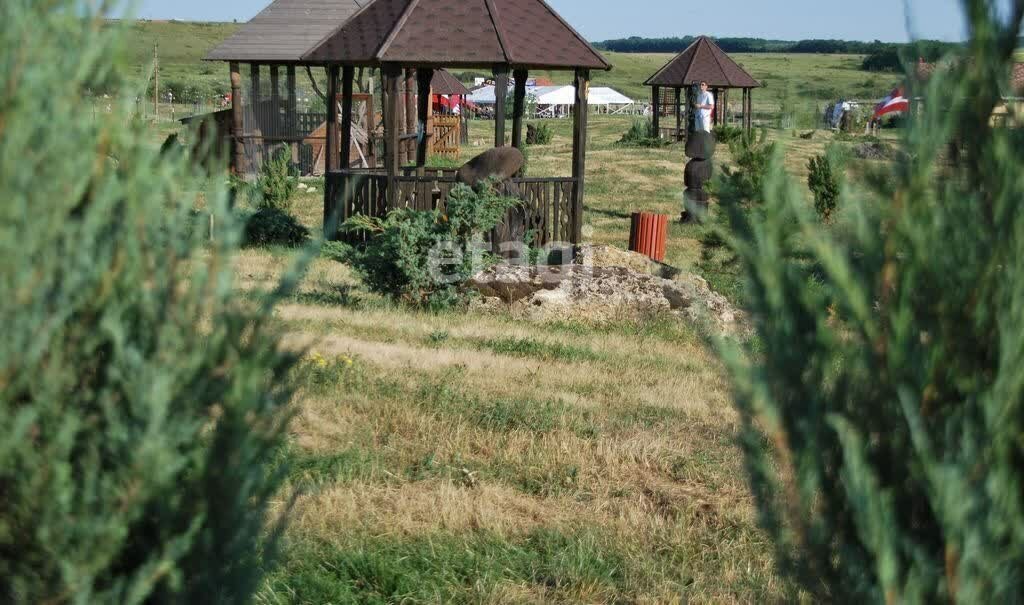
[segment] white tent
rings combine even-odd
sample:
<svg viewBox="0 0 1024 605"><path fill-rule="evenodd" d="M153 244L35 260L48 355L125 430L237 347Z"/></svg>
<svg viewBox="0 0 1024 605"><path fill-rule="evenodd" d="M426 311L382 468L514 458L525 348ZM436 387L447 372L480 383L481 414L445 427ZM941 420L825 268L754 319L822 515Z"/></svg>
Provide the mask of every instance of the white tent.
<svg viewBox="0 0 1024 605"><path fill-rule="evenodd" d="M633 100L626 96L611 88L604 87L591 88L589 102L590 105L629 105L633 104Z"/></svg>
<svg viewBox="0 0 1024 605"><path fill-rule="evenodd" d="M528 102L536 105L536 117L565 117L571 115L571 110L575 101L575 87L570 85L554 86L527 87ZM634 102L624 95L608 87L594 87L590 89L589 107L597 107L606 112L612 112L619 113L633 106ZM469 99L474 104L486 106L492 106L496 103L494 86L483 86L471 92Z"/></svg>
<svg viewBox="0 0 1024 605"><path fill-rule="evenodd" d="M472 90L468 99L471 102L478 105L494 105L496 101L495 96L495 87L492 85L488 85Z"/></svg>

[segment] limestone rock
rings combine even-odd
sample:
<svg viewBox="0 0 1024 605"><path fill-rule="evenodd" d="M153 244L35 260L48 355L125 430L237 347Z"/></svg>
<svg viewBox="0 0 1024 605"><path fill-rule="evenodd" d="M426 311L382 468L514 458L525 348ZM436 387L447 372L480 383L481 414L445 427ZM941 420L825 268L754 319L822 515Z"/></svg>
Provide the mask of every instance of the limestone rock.
<svg viewBox="0 0 1024 605"><path fill-rule="evenodd" d="M597 323L664 313L673 314L705 329L724 334L740 334L744 331L742 317L725 298L711 290L706 281L694 274L680 273L671 280L655 275L660 266L641 255L604 246L584 248L577 259L585 264L545 267L534 267L500 264L474 277L468 285L480 293L484 300L476 305L481 309L509 309L516 315L535 320L576 320ZM628 266L604 265L615 259Z"/></svg>

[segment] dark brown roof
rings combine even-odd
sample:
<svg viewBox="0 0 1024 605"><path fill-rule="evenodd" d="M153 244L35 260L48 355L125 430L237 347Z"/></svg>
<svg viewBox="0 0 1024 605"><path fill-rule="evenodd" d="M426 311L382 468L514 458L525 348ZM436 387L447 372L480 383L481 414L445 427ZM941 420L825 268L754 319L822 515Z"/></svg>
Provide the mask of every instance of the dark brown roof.
<svg viewBox="0 0 1024 605"><path fill-rule="evenodd" d="M255 17L207 55L206 60L253 62L299 62L302 56L361 9L369 0L275 0Z"/></svg>
<svg viewBox="0 0 1024 605"><path fill-rule="evenodd" d="M500 64L526 68L579 68L607 69L611 67L598 52L542 0L373 0L302 58L310 62L370 65L393 63L409 66L485 66Z"/></svg>
<svg viewBox="0 0 1024 605"><path fill-rule="evenodd" d="M762 85L731 59L716 43L706 36L701 36L685 50L667 64L644 83L649 86L685 87L701 81L706 81L710 87L735 88L756 88Z"/></svg>
<svg viewBox="0 0 1024 605"><path fill-rule="evenodd" d="M470 92L467 87L449 72L442 69L434 72L431 84L431 87L434 94L445 95L453 95L468 96Z"/></svg>

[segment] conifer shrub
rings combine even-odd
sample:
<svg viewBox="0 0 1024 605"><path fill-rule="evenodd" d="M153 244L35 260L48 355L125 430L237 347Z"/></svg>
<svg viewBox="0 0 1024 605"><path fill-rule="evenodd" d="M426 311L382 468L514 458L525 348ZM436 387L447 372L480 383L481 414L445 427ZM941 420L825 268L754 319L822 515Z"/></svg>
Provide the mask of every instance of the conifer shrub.
<svg viewBox="0 0 1024 605"><path fill-rule="evenodd" d="M276 522L267 511L280 479L268 466L287 426L288 373L295 356L279 351L279 337L267 323L275 297L240 307L232 293L232 266L240 234L222 187L198 181L204 169L191 166L184 154L160 154L149 133L131 116L135 95L120 78L123 25L85 14L82 2L6 0L0 10L0 172L0 319L4 331L0 350L0 603L249 603L271 558ZM131 99L112 99L112 112L83 117L80 99L100 81ZM219 229L214 242L190 223L199 190Z"/></svg>
<svg viewBox="0 0 1024 605"><path fill-rule="evenodd" d="M531 124L529 129L533 139L527 144L546 145L551 143L554 137L554 133L550 125L544 122L537 122L539 123Z"/></svg>
<svg viewBox="0 0 1024 605"><path fill-rule="evenodd" d="M744 132L743 128L723 124L715 126L713 131L717 142L722 144L729 145L743 136Z"/></svg>
<svg viewBox="0 0 1024 605"><path fill-rule="evenodd" d="M1024 184L1018 173L1024 161L1024 141L1019 133L992 126L991 115L1009 78L1024 6L1020 1L998 22L995 2L971 0L965 4L971 37L964 47L970 58L947 74L936 75L922 95L931 101L903 134L908 154L866 180L874 192L853 203L840 202L852 226L841 238L813 216L797 186L779 170L771 172L765 187L763 216L754 216L730 204L730 244L742 265L757 347L723 343L742 426L741 442L762 525L774 541L779 567L817 601L860 603L1015 603L1024 592L1024 384L1021 380L1024 325ZM959 141L963 152L956 163L943 157L950 141Z"/></svg>
<svg viewBox="0 0 1024 605"><path fill-rule="evenodd" d="M444 208L426 211L403 208L391 211L385 218L374 218L358 215L345 222L341 228L351 233L365 234L368 238L365 245L355 247L335 242L325 245L325 256L350 265L358 272L370 290L411 306L438 309L455 306L464 300L464 284L474 273L493 261L483 244L483 235L496 227L519 200L500 196L489 183L475 189L458 184L449 195Z"/></svg>
<svg viewBox="0 0 1024 605"><path fill-rule="evenodd" d="M286 148L280 148L271 154L269 159L262 164L253 191L256 195L254 202L258 208L269 208L288 213L291 209L291 199L297 187L297 180L293 174L291 160L290 150Z"/></svg>
<svg viewBox="0 0 1024 605"><path fill-rule="evenodd" d="M770 162L776 147L774 142L768 142L766 129L762 129L757 133L746 133L728 143L732 159L732 165L723 167L722 172L715 182L715 187L720 197L739 201L747 205L759 203L761 200L765 181L772 167Z"/></svg>
<svg viewBox="0 0 1024 605"><path fill-rule="evenodd" d="M653 121L648 118L635 118L629 129L620 139L618 143L619 145L631 147L661 147L670 144L668 141L662 140L654 130Z"/></svg>
<svg viewBox="0 0 1024 605"><path fill-rule="evenodd" d="M841 173L841 168L836 161L830 158L828 154L819 154L811 158L808 163L808 187L812 194L814 201L814 208L820 218L825 222L829 222L838 205L842 182Z"/></svg>
<svg viewBox="0 0 1024 605"><path fill-rule="evenodd" d="M303 245L309 240L310 234L309 230L290 214L275 208L264 207L244 216L245 225L244 234L244 244L248 246L266 246L277 245L289 247L297 247Z"/></svg>

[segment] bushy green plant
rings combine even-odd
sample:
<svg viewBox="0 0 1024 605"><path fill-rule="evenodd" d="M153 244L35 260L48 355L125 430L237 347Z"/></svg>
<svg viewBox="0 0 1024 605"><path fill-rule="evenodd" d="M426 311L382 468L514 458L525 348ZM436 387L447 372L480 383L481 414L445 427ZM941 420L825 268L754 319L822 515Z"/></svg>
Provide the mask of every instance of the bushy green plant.
<svg viewBox="0 0 1024 605"><path fill-rule="evenodd" d="M354 247L333 243L327 246L325 252L328 256L351 265L361 276L370 290L416 307L441 308L457 305L462 299L464 283L477 271L483 269L478 263L487 256L477 252L483 234L498 225L517 200L498 195L492 186L486 185L475 190L458 184L450 193L443 209L424 211L403 208L391 211L384 219L356 215L341 226L345 231L368 234L368 241L364 246Z"/></svg>
<svg viewBox="0 0 1024 605"><path fill-rule="evenodd" d="M762 196L764 183L771 167L770 162L775 150L775 143L768 141L767 130L762 129L757 133L746 133L730 142L729 146L733 164L725 167L715 181L715 189L721 197L741 200L745 203L759 202Z"/></svg>
<svg viewBox="0 0 1024 605"><path fill-rule="evenodd" d="M293 247L304 245L308 240L310 235L309 230L290 214L274 208L260 208L254 213L245 217L244 243L250 246L258 246L277 245Z"/></svg>
<svg viewBox="0 0 1024 605"><path fill-rule="evenodd" d="M618 144L623 146L640 147L661 147L670 143L663 140L654 131L653 122L648 118L635 118L629 129L620 139Z"/></svg>
<svg viewBox="0 0 1024 605"><path fill-rule="evenodd" d="M838 170L834 170L833 164L825 154L821 154L812 157L808 163L808 187L813 196L815 210L823 221L828 222L837 207L841 188L841 176Z"/></svg>
<svg viewBox="0 0 1024 605"><path fill-rule="evenodd" d="M554 137L554 133L550 125L544 122L533 123L534 131L534 136L533 141L529 144L543 145L547 145L551 143Z"/></svg>
<svg viewBox="0 0 1024 605"><path fill-rule="evenodd" d="M274 209L284 212L289 212L291 208L291 199L297 187L297 180L293 174L290 150L286 148L281 148L271 154L270 158L262 164L253 191L256 195L255 202L258 208L265 208Z"/></svg>
<svg viewBox="0 0 1024 605"><path fill-rule="evenodd" d="M713 132L718 143L729 145L743 136L744 130L739 127L722 124L715 126Z"/></svg>
<svg viewBox="0 0 1024 605"><path fill-rule="evenodd" d="M249 603L270 560L276 523L268 523L268 506L280 478L269 470L272 451L281 443L288 415L284 408L290 394L286 376L295 356L280 351L279 337L268 324L273 298L256 305L237 303L232 291L232 270L239 232L221 187L204 185L183 154L160 155L149 133L130 118L135 99L111 99L112 111L83 120L79 101L96 80L107 81L121 66L123 25L105 22L105 14L87 15L81 2L6 0L0 10L0 172L0 323L0 529L0 602L13 603ZM218 228L215 242L207 245L208 232L191 228L191 212L200 190Z"/></svg>
<svg viewBox="0 0 1024 605"><path fill-rule="evenodd" d="M1019 1L998 22L996 2L973 0L966 3L971 35L965 47L971 59L945 75L937 75L923 95L932 100L904 135L909 154L870 179L875 195L844 206L852 216L843 242L810 213L797 187L778 169L767 182L764 219L752 220L747 212L731 212L731 243L743 266L758 350L723 345L742 422L742 442L762 524L774 540L779 566L818 601L858 603L1016 603L1024 592L1024 394L1022 376L1024 324L1024 182L1018 176L1024 160L1024 140L1019 132L992 127L989 119L1009 76L1024 7ZM963 151L957 163L946 163L944 153L949 141L959 141Z"/></svg>

